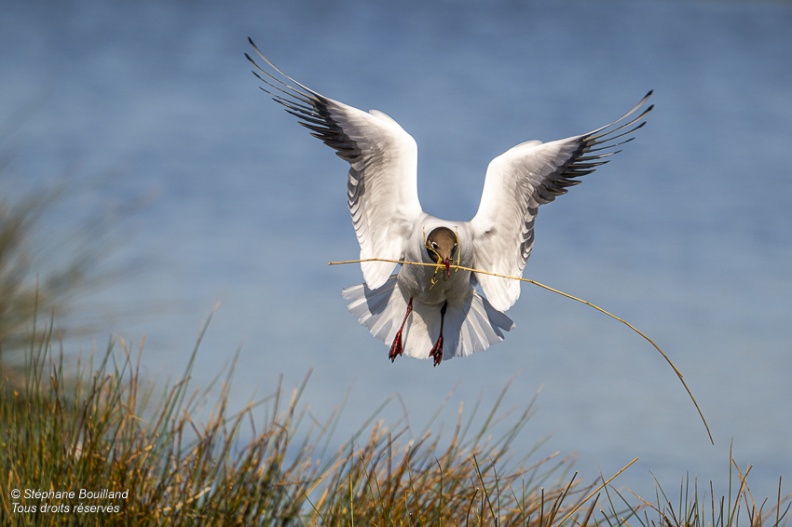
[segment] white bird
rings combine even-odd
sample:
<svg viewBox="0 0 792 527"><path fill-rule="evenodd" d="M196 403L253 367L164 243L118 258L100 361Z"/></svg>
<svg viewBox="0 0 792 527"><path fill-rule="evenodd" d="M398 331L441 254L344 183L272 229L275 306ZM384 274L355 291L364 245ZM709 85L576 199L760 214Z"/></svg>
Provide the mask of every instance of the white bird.
<svg viewBox="0 0 792 527"><path fill-rule="evenodd" d="M585 134L546 143L534 140L519 144L489 162L478 212L470 221L446 221L423 212L417 194L417 146L415 140L393 119L376 109L365 112L322 95L289 77L266 58L249 38L250 43L269 69L265 69L245 54L256 69L253 73L269 87L262 89L349 164L347 197L353 225L360 245L360 260L379 259L432 263L438 266L402 265L395 275L396 262L368 261L360 263L365 283L345 289L342 293L352 314L375 336L390 345L389 359L405 354L420 359L433 358L435 367L444 359L469 355L502 340L515 325L505 313L520 296L520 282L450 267L456 265L514 277L521 277L534 243L534 223L539 206L552 201L616 153L615 147L633 140L628 136L646 124L643 119L654 106L644 107L652 92L619 119ZM478 283L485 296L474 288ZM643 108L639 116L629 118Z"/></svg>

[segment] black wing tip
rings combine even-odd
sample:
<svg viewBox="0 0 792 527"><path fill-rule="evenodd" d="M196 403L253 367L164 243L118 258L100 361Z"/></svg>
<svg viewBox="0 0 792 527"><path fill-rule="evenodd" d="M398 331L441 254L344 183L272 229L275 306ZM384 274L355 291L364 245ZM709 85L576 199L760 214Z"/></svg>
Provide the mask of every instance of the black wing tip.
<svg viewBox="0 0 792 527"><path fill-rule="evenodd" d="M248 36L247 40L250 45L255 51L257 55L258 55L266 61L269 62L260 50L253 40L252 37ZM261 69L252 57L246 52L243 52L248 61L252 63L256 68Z"/></svg>
<svg viewBox="0 0 792 527"><path fill-rule="evenodd" d="M563 169L547 180L539 188L545 187L538 195L548 201L552 201L551 196L559 195L566 192L566 187L579 183L580 179L575 179L592 173L599 167L608 163L612 157L623 151L619 147L631 142L636 138L633 134L648 123L644 118L654 107L654 103L642 110L636 117L631 117L641 109L654 92L651 88L642 99L626 113L614 121L583 136L583 140L577 153Z"/></svg>
<svg viewBox="0 0 792 527"><path fill-rule="evenodd" d="M264 63L259 65L247 52L243 54L254 67L252 73L263 84L258 87L270 96L274 101L283 106L286 112L297 119L298 124L309 130L310 135L319 139L332 148L336 150L336 154L349 162L356 160L360 154L358 149L345 134L329 113L328 106L331 100L294 79L279 68L258 49L251 37L247 40Z"/></svg>
<svg viewBox="0 0 792 527"><path fill-rule="evenodd" d="M654 103L644 108L645 103L655 90L651 89L647 93L641 100L626 113L614 121L591 132L585 135L588 151L595 151L594 145L602 145L601 148L606 148L631 141L635 137L630 137L618 143L612 143L618 139L629 136L645 126L647 122L645 118L654 108ZM637 116L631 117L640 110L641 110Z"/></svg>
<svg viewBox="0 0 792 527"><path fill-rule="evenodd" d="M327 104L329 99L288 75L263 54L249 35L247 40L254 49L256 53L264 62L268 68L266 69L252 58L250 54L243 52L246 58L254 68L252 72L258 79L278 91L285 94L298 99L304 99L313 100L323 105ZM265 92L272 94L269 90L264 89ZM258 72L262 73L264 76L260 75Z"/></svg>

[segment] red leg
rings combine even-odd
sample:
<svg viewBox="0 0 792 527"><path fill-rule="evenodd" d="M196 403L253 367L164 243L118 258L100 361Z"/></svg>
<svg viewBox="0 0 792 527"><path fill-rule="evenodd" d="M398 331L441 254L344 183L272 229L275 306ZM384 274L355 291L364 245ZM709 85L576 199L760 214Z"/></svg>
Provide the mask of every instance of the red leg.
<svg viewBox="0 0 792 527"><path fill-rule="evenodd" d="M408 303L406 313L399 329L392 343L388 356L391 361L394 362L396 357L403 354L403 347L402 332L407 319L413 309L412 300L412 296Z"/></svg>
<svg viewBox="0 0 792 527"><path fill-rule="evenodd" d="M430 351L430 355L434 360L434 366L439 365L442 360L443 354L443 337L444 317L446 312L447 304L446 300L441 308L440 312L441 314L441 318L440 333L438 338L436 342Z"/></svg>

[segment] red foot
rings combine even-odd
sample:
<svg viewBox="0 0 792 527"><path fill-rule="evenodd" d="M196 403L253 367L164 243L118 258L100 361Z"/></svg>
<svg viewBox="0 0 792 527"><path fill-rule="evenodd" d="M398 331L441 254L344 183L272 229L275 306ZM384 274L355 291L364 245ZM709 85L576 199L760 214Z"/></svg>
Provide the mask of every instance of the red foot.
<svg viewBox="0 0 792 527"><path fill-rule="evenodd" d="M443 355L443 339L444 317L446 312L447 306L447 300L441 308L440 313L441 313L440 334L436 342L430 351L430 355L434 360L434 365L435 367L441 363Z"/></svg>
<svg viewBox="0 0 792 527"><path fill-rule="evenodd" d="M407 307L406 312L400 327L393 341L389 352L388 357L393 363L397 357L403 354L403 345L402 332L408 317L413 309L412 298L410 298Z"/></svg>
<svg viewBox="0 0 792 527"><path fill-rule="evenodd" d="M401 328L397 333L394 339L389 352L388 357L393 363L397 357L403 354L402 332Z"/></svg>
<svg viewBox="0 0 792 527"><path fill-rule="evenodd" d="M430 352L430 356L434 358L434 367L440 364L442 360L443 354L443 337L444 336L440 335Z"/></svg>

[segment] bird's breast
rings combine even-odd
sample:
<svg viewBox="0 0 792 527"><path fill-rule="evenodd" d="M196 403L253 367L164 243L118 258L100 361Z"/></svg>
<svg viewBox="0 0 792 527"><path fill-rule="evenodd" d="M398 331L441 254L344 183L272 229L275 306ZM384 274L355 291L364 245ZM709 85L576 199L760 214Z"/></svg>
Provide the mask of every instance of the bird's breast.
<svg viewBox="0 0 792 527"><path fill-rule="evenodd" d="M423 250L422 246L417 250L408 251L405 257L405 261L420 262L433 265L415 265L407 264L403 265L398 274L398 284L409 297L417 298L425 304L441 304L447 301L452 304L464 302L472 292L471 279L471 272L452 268L449 273L444 264L433 261ZM454 259L450 264L455 265L469 266L468 258L462 252L458 261Z"/></svg>

